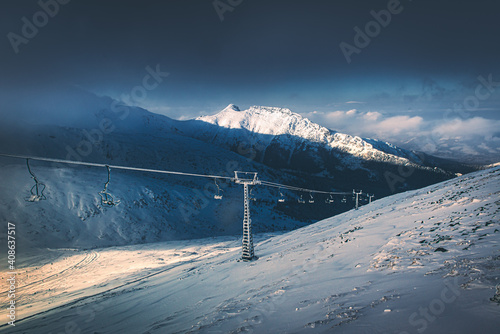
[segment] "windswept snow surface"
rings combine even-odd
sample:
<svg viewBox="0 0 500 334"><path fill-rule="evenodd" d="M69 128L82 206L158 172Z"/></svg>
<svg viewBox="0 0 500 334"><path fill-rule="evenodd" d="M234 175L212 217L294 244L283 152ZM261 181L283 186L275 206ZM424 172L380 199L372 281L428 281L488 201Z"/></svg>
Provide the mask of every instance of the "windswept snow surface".
<svg viewBox="0 0 500 334"><path fill-rule="evenodd" d="M500 166L418 190L387 197L360 208L278 236L258 235L255 247L259 260L252 262L240 262L240 238L225 237L90 250L47 249L32 258L25 258L18 269L17 321L15 328L4 324L0 329L7 333L310 333L497 333L500 325L500 305L490 300L495 294L495 286L500 283ZM4 299L1 308L4 321L7 306ZM5 280L8 274L3 269L0 279Z"/></svg>

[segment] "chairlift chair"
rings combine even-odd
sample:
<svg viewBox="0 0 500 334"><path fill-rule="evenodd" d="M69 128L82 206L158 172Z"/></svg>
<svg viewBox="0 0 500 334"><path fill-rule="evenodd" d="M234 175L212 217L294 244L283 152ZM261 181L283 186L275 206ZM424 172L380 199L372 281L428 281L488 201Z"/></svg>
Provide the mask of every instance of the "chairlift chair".
<svg viewBox="0 0 500 334"><path fill-rule="evenodd" d="M304 204L305 202L305 201L302 196L301 194L300 197L298 199L298 203Z"/></svg>
<svg viewBox="0 0 500 334"><path fill-rule="evenodd" d="M253 193L253 188L250 188L249 195L248 193L249 199L250 200L256 201L256 199Z"/></svg>
<svg viewBox="0 0 500 334"><path fill-rule="evenodd" d="M114 199L111 194L104 190L98 193L101 197L101 204L105 206L112 207L120 203L118 202L120 201L114 201Z"/></svg>
<svg viewBox="0 0 500 334"><path fill-rule="evenodd" d="M285 199L283 194L280 190L280 199L279 197L278 202L282 203L285 202Z"/></svg>
<svg viewBox="0 0 500 334"><path fill-rule="evenodd" d="M330 193L330 196L326 198L325 203L330 204L334 203L334 200L332 195Z"/></svg>
<svg viewBox="0 0 500 334"><path fill-rule="evenodd" d="M312 204L315 202L313 197L311 192L310 195L310 199L307 201Z"/></svg>
<svg viewBox="0 0 500 334"><path fill-rule="evenodd" d="M104 188L99 194L101 198L101 204L105 206L112 207L117 205L121 202L118 200L115 201L113 197L107 190L107 188L110 182L110 168L107 164L106 166L108 175L107 183L106 181Z"/></svg>
<svg viewBox="0 0 500 334"><path fill-rule="evenodd" d="M341 201L342 203L346 203L347 202L346 197L347 196L344 196Z"/></svg>
<svg viewBox="0 0 500 334"><path fill-rule="evenodd" d="M214 194L214 199L220 200L224 197L223 196L221 192L223 191L219 186L217 183L217 179L214 179L215 184L217 188L217 192L218 193Z"/></svg>
<svg viewBox="0 0 500 334"><path fill-rule="evenodd" d="M26 201L33 202L37 202L41 200L46 200L46 198L43 192L45 190L46 186L38 180L34 173L31 170L29 163L29 159L26 159L27 167L30 174L35 183L30 190L31 195L30 197L26 199Z"/></svg>

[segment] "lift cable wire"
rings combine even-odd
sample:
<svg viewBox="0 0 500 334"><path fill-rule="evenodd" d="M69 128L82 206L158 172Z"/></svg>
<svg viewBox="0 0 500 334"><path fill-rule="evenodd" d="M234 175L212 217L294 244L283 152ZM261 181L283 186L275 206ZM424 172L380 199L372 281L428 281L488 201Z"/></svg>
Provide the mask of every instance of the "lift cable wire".
<svg viewBox="0 0 500 334"><path fill-rule="evenodd" d="M128 170L156 173L179 175L198 177L213 178L232 180L232 177L227 177L215 175L209 175L189 173L161 170L141 168L123 166L103 164L99 163L93 163L77 161L68 160L37 157L24 156L1 154L0 152L0 156L23 159L28 159L40 161L50 162L79 165L97 167L102 167L115 169Z"/></svg>
<svg viewBox="0 0 500 334"><path fill-rule="evenodd" d="M348 195L353 193L351 192L340 192L322 191L304 188L292 186L285 185L277 183L275 183L267 181L260 181L260 184L271 187L280 188L295 191L301 192L305 192L319 194L343 195Z"/></svg>
<svg viewBox="0 0 500 334"><path fill-rule="evenodd" d="M235 181L236 177L229 177L217 175L189 173L174 171L151 169L114 165L68 160L39 157L4 154L0 153L0 156L21 159L29 159L37 161L41 161L68 164L96 167L102 167L116 169L137 171L155 173L178 175L209 178L215 179L222 179L231 181ZM348 195L353 193L351 192L341 192L323 191L304 188L287 185L266 181L259 180L259 184L271 187L285 189L293 191L333 195Z"/></svg>
<svg viewBox="0 0 500 334"><path fill-rule="evenodd" d="M250 200L254 199L249 190L249 185L261 185L278 188L280 193L281 199L285 199L280 189L302 192L308 192L310 196L309 203L314 203L313 193L318 194L325 194L329 195L331 200L332 195L343 195L342 203L345 203L345 196L351 192L332 192L315 190L292 186L266 181L258 180L256 172L241 172L235 171L235 177L227 177L215 175L197 174L163 170L129 167L67 160L4 154L0 153L0 156L11 158L26 159L29 172L36 183L31 190L32 198L29 200L36 200L45 199L43 192L45 185L39 182L35 175L32 172L29 165L29 159L33 160L58 163L98 167L105 167L107 170L107 181L99 195L101 195L101 204L109 206L116 206L120 201L114 199L107 189L110 182L110 168L117 169L176 175L199 177L209 178L213 178L218 191L214 198L222 197L219 186L216 179L229 180L238 184L243 184L244 192L244 212L243 227L242 250L242 260L249 261L259 258L254 255L253 240L250 215ZM238 173L245 175L253 175L252 179L239 177ZM297 201L300 203L305 203L302 193ZM353 189L353 194L359 195L362 192L357 193ZM43 186L40 194L39 191L39 186ZM32 191L36 187L36 194Z"/></svg>

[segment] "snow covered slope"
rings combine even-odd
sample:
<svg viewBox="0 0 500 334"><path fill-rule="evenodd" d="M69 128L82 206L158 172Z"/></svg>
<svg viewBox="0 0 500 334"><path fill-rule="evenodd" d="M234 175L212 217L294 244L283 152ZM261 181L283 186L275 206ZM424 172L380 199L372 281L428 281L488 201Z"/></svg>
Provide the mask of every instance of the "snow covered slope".
<svg viewBox="0 0 500 334"><path fill-rule="evenodd" d="M355 210L279 236L258 236L255 247L259 260L252 262L240 262L240 239L228 237L110 248L87 251L46 249L31 258L27 256L20 262L18 321L15 328L5 325L0 328L6 333L58 333L69 331L84 333L329 333L333 332L352 333L496 333L500 324L500 305L490 300L495 294L495 286L500 283L500 166L424 188L384 198ZM0 275L3 280L6 276L5 269ZM5 313L6 305L2 304L1 309Z"/></svg>

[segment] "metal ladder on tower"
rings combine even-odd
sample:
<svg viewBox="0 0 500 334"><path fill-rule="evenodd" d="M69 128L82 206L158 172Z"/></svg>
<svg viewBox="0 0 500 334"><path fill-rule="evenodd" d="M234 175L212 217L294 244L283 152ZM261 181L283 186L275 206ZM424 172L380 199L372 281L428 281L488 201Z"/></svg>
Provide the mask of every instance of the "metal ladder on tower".
<svg viewBox="0 0 500 334"><path fill-rule="evenodd" d="M250 212L250 196L249 185L254 185L261 184L257 177L257 172L243 172L235 171L235 175L234 182L238 184L243 184L244 188L244 207L243 226L242 249L242 260L249 261L257 259L255 255L254 250L252 230Z"/></svg>
<svg viewBox="0 0 500 334"><path fill-rule="evenodd" d="M250 203L249 196L248 183L244 183L244 208L243 227L242 250L242 260L251 260L255 258L253 242L253 238L251 225L250 210Z"/></svg>

